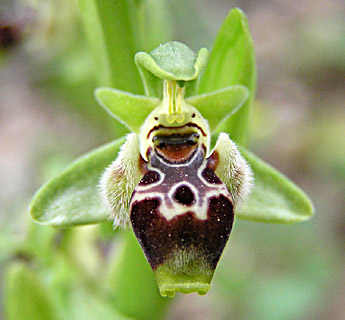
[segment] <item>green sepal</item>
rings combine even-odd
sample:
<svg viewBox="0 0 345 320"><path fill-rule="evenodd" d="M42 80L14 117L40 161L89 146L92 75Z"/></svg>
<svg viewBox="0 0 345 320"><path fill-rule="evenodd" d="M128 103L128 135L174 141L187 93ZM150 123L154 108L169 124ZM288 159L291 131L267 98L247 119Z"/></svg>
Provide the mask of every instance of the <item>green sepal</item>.
<svg viewBox="0 0 345 320"><path fill-rule="evenodd" d="M144 122L146 118L153 109L159 104L160 100L156 98L148 97L139 95L135 95L115 89L109 88L100 88L95 91L95 96L98 102L110 115L114 117L126 126L130 130L138 134L141 126Z"/></svg>
<svg viewBox="0 0 345 320"><path fill-rule="evenodd" d="M233 86L218 90L214 92L209 93L190 97L185 100L189 103L194 106L200 111L204 118L208 120L211 132L212 135L219 126L224 122L242 106L247 99L249 95L248 89L244 86L238 85Z"/></svg>
<svg viewBox="0 0 345 320"><path fill-rule="evenodd" d="M108 220L108 214L106 209L101 202L98 190L98 186L100 177L105 168L116 158L120 147L124 142L125 138L121 138L110 143L98 148L82 157L73 163L58 176L49 181L38 190L33 199L30 206L30 212L33 219L38 223L58 227L68 227L68 226L89 224L102 222Z"/></svg>
<svg viewBox="0 0 345 320"><path fill-rule="evenodd" d="M59 319L52 300L52 295L43 284L40 279L32 269L24 263L17 262L8 266L8 269L5 275L5 301L6 299L5 307L6 319L11 320L50 320Z"/></svg>
<svg viewBox="0 0 345 320"><path fill-rule="evenodd" d="M180 81L178 80L189 81L196 79L201 73L207 64L208 56L208 50L205 48L200 49L197 55L189 47L182 43L174 41L171 41L161 45L155 49L149 54L145 52L138 52L135 56L135 61L137 65L141 65L156 77L162 79Z"/></svg>
<svg viewBox="0 0 345 320"><path fill-rule="evenodd" d="M239 146L241 153L251 166L254 174L254 184L252 192L240 208L238 213L236 213L237 217L243 219L263 222L287 224L308 220L314 215L314 208L312 203L308 196L284 175L244 148Z"/></svg>
<svg viewBox="0 0 345 320"><path fill-rule="evenodd" d="M256 84L256 66L253 39L251 37L250 32L245 14L239 9L232 9L218 32L206 69L200 78L198 89L199 94L207 93L221 89L233 85L243 85L248 88L250 94L248 99L241 109L232 117L223 123L219 131L230 133L231 137L234 141L243 145L247 141L250 111L255 94Z"/></svg>

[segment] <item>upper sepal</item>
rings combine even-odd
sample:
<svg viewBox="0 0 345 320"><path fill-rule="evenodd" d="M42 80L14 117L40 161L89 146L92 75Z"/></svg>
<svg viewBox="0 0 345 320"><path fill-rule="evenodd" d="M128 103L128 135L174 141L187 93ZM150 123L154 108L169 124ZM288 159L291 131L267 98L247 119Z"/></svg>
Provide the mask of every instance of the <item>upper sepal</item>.
<svg viewBox="0 0 345 320"><path fill-rule="evenodd" d="M116 157L120 147L124 142L124 138L120 138L93 151L77 160L58 176L49 181L38 190L33 199L30 205L30 212L32 217L36 222L57 227L66 227L70 226L97 223L107 221L108 217L108 213L106 209L102 204L98 191L99 178L104 170Z"/></svg>
<svg viewBox="0 0 345 320"><path fill-rule="evenodd" d="M208 51L205 47L199 50L198 54L195 54L189 47L182 43L174 41L171 41L161 45L155 49L149 54L145 52L138 52L135 56L135 61L138 66L142 66L155 76L161 79L180 81L190 81L197 78L206 66L208 58Z"/></svg>
<svg viewBox="0 0 345 320"><path fill-rule="evenodd" d="M249 163L254 174L255 182L250 195L237 212L237 217L245 219L263 222L288 224L308 220L313 216L314 212L313 204L306 194L285 176L250 152L243 147L239 147L242 155Z"/></svg>

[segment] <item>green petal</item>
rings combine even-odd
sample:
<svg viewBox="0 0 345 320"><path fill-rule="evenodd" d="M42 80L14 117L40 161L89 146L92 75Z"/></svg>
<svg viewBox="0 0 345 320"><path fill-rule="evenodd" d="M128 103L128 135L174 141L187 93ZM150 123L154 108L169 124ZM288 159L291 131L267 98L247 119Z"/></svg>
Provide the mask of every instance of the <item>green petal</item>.
<svg viewBox="0 0 345 320"><path fill-rule="evenodd" d="M301 190L292 182L288 178L244 148L240 147L240 151L250 165L254 173L254 186L252 192L249 197L244 203L237 214L238 217L244 219L264 222L288 224L306 220L312 217L314 213L314 208L312 203L305 193Z"/></svg>
<svg viewBox="0 0 345 320"><path fill-rule="evenodd" d="M98 192L98 185L101 174L104 170L117 156L120 146L124 143L125 139L121 138L97 149L82 157L67 168L62 174L46 183L35 195L31 203L30 210L33 219L42 224L60 227L96 223L108 220L108 217L106 210L102 204Z"/></svg>
<svg viewBox="0 0 345 320"><path fill-rule="evenodd" d="M141 65L158 78L169 80L176 80L189 81L197 78L206 66L208 57L208 50L205 48L200 49L197 55L187 46L182 43L174 41L175 42L168 42L159 46L149 54L145 52L138 52L135 56L135 61L137 65Z"/></svg>
<svg viewBox="0 0 345 320"><path fill-rule="evenodd" d="M212 134L218 126L225 121L242 106L245 101L247 100L249 93L248 89L246 87L239 85L229 87L213 92L187 98L186 101L197 108L209 123L211 132Z"/></svg>
<svg viewBox="0 0 345 320"><path fill-rule="evenodd" d="M132 131L136 133L139 133L141 125L143 124L146 118L153 109L159 104L160 100L156 98L152 98L144 96L134 95L129 93L114 89L108 88L100 88L95 91L95 95L97 100L101 106L113 116L125 125Z"/></svg>
<svg viewBox="0 0 345 320"><path fill-rule="evenodd" d="M209 62L200 80L198 90L199 94L212 92L233 85L245 85L249 90L250 94L249 98L242 108L232 117L222 124L221 131L230 133L232 139L241 144L245 144L248 132L248 123L251 105L255 94L256 78L256 69L254 47L248 26L248 23L245 14L239 9L234 9L229 14L219 31L209 58Z"/></svg>
<svg viewBox="0 0 345 320"><path fill-rule="evenodd" d="M15 263L15 264L10 265L5 277L6 283L5 289L6 301L5 308L7 320L53 320L59 318L55 310L54 311L51 297L49 293L35 273L28 266L23 263Z"/></svg>
<svg viewBox="0 0 345 320"><path fill-rule="evenodd" d="M137 59L135 61L141 77L144 87L145 91L145 95L149 97L157 97L161 99L162 97L163 83L161 79L155 76L138 62Z"/></svg>

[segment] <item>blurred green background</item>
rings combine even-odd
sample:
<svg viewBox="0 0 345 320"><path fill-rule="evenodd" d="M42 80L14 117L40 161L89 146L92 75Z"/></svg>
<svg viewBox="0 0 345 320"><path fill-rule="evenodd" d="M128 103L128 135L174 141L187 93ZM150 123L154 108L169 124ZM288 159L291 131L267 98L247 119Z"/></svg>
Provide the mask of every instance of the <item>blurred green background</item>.
<svg viewBox="0 0 345 320"><path fill-rule="evenodd" d="M172 303L166 319L345 319L345 313L345 107L345 4L342 0L324 1L309 0L291 1L187 1L156 2L157 7L166 7L168 14L164 21L171 27L167 39L183 41L196 51L203 46L210 47L219 27L230 9L236 6L242 8L247 15L256 47L258 71L258 91L252 121L250 149L291 178L312 198L316 209L316 216L308 222L287 226L263 224L237 220L229 243L217 269L211 290L204 298L195 294L177 296ZM0 7L0 267L0 320L4 312L4 276L8 266L17 261L35 265L35 257L23 255L33 229L39 229L40 238L36 239L40 251L48 233L54 233L53 246L62 246L66 237L73 237L79 246L76 262L90 274L103 271L109 254L116 254L118 244L109 225L92 226L62 231L50 231L49 227L34 227L27 212L30 199L40 185L59 172L80 154L124 134L124 128L110 119L94 100L93 91L99 82L98 76L89 53L76 2L65 0L39 1L21 1L1 0ZM49 247L42 253L49 260Z"/></svg>

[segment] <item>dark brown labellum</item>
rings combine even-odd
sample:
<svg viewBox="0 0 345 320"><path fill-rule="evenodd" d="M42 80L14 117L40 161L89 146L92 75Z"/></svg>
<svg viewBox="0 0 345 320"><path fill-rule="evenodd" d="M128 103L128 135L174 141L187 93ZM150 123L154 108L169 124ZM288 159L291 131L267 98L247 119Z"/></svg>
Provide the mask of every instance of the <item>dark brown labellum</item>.
<svg viewBox="0 0 345 320"><path fill-rule="evenodd" d="M206 293L214 271L231 232L234 217L232 197L226 186L212 170L216 165L211 166L210 161L214 164L213 160L205 159L205 150L204 146L200 146L186 158L182 158L178 161L171 162L166 158L169 153L163 153L152 150L149 155L148 170L135 189L130 204L130 218L134 232L152 268L155 272L158 284L162 292L177 291L185 292L196 291ZM165 137L156 144L163 149L161 144L164 140L165 148L178 145L183 145L191 138L184 136L179 137L173 136L171 145Z"/></svg>

